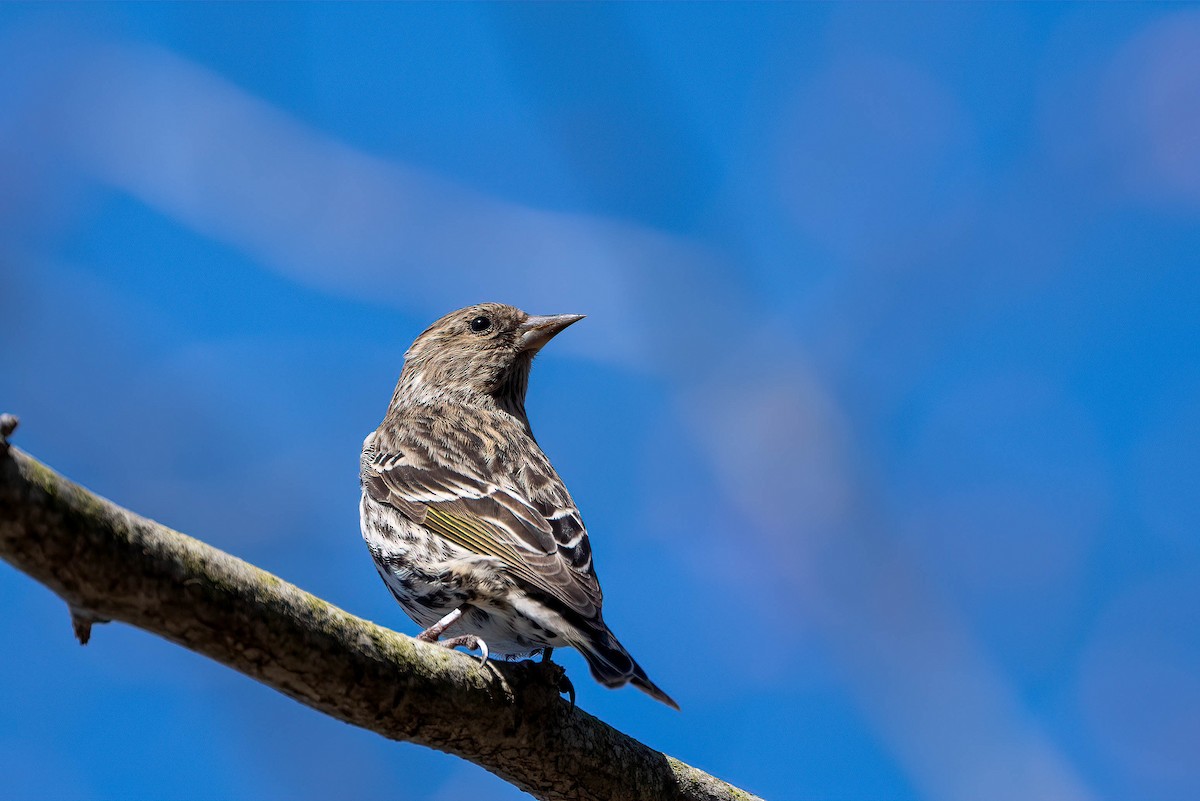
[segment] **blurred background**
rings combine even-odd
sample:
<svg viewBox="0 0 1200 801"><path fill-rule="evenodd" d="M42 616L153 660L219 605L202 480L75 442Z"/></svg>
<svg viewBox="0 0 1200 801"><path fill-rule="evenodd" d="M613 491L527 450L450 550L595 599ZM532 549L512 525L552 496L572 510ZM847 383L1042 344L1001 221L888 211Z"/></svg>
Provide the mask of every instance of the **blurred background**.
<svg viewBox="0 0 1200 801"><path fill-rule="evenodd" d="M1200 794L1200 12L1182 5L40 5L0 6L0 407L22 416L18 445L100 494L260 565L358 615L415 634L377 576L357 530L360 440L380 421L408 344L433 318L467 303L499 299L538 313L588 313L538 359L528 405L536 433L585 512L612 627L684 711L593 684L575 653L561 653L585 709L645 742L770 799L1190 799ZM338 724L204 658L120 624L98 628L86 650L75 644L63 603L5 564L0 567L0 796L9 799L451 799L526 797L475 765Z"/></svg>

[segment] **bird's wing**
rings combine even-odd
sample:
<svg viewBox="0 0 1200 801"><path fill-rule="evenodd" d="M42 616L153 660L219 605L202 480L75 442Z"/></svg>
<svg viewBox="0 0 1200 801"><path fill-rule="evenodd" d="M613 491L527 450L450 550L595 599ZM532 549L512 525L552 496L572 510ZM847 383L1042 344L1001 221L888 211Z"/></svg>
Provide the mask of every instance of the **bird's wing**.
<svg viewBox="0 0 1200 801"><path fill-rule="evenodd" d="M393 506L407 518L471 552L500 559L515 576L555 598L588 620L597 616L601 605L601 592L592 567L590 546L580 517L564 489L561 493L567 503L533 502L513 488L485 480L469 471L395 451L365 453L362 468L363 486L373 500ZM552 476L556 485L561 486L557 476Z"/></svg>

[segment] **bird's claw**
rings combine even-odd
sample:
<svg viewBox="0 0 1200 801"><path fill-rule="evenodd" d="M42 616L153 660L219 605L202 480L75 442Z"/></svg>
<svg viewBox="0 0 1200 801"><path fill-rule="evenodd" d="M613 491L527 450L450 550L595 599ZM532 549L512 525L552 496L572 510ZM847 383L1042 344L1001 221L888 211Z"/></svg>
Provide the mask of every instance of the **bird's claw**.
<svg viewBox="0 0 1200 801"><path fill-rule="evenodd" d="M558 689L560 694L564 693L568 695L572 709L576 704L576 698L575 689L572 683L564 671L560 675L558 679Z"/></svg>
<svg viewBox="0 0 1200 801"><path fill-rule="evenodd" d="M438 644L451 649L462 646L472 650L477 650L481 652L479 663L480 668L486 665L490 652L486 642L480 638L474 635L461 635L445 640L439 641Z"/></svg>
<svg viewBox="0 0 1200 801"><path fill-rule="evenodd" d="M14 415L6 413L0 415L0 451L7 452L9 444L9 438L19 425L19 419Z"/></svg>
<svg viewBox="0 0 1200 801"><path fill-rule="evenodd" d="M551 660L551 656L553 651L552 647L547 646L541 650L541 659L539 664L546 665L558 674L555 679L557 688L559 693L568 695L572 708L576 705L575 687L566 674L565 668Z"/></svg>

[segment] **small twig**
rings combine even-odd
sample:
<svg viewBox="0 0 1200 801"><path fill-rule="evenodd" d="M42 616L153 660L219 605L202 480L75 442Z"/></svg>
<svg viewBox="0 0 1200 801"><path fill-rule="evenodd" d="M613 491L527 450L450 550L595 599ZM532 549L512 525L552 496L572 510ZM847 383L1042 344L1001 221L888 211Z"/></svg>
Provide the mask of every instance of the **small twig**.
<svg viewBox="0 0 1200 801"><path fill-rule="evenodd" d="M9 438L19 426L19 418L14 415L8 413L4 413L0 415L0 451L7 451L9 444Z"/></svg>
<svg viewBox="0 0 1200 801"><path fill-rule="evenodd" d="M73 630L76 638L82 646L86 646L90 640L92 627L94 623L101 622L108 622L94 617L84 611L73 607L69 607Z"/></svg>

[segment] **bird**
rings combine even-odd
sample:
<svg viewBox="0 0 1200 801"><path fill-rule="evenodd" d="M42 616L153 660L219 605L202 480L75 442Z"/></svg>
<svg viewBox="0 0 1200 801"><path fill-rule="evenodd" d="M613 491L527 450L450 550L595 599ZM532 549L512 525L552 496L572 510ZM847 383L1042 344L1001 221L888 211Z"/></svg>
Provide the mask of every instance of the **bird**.
<svg viewBox="0 0 1200 801"><path fill-rule="evenodd" d="M541 654L547 660L554 648L574 647L583 655L595 680L611 689L631 684L677 710L679 705L655 684L610 631L601 614L602 598L587 530L567 488L536 441L524 406L533 357L555 336L584 316L579 314L531 315L511 305L484 302L446 314L418 336L406 353L402 371L381 425L365 438L360 462L362 534L381 578L408 616L424 629L417 639L480 651L483 665L491 654L513 659Z"/></svg>

